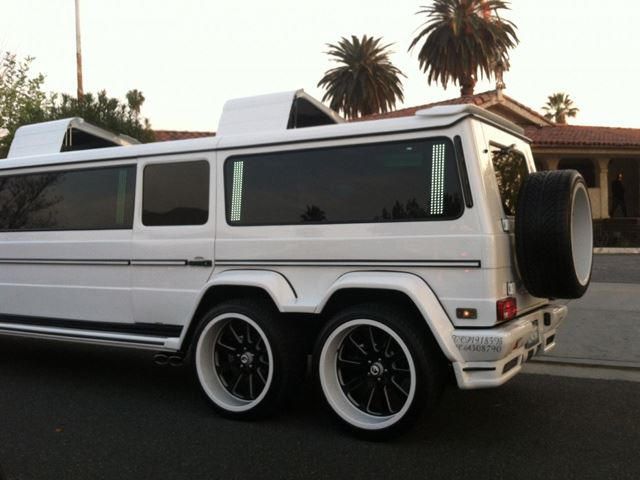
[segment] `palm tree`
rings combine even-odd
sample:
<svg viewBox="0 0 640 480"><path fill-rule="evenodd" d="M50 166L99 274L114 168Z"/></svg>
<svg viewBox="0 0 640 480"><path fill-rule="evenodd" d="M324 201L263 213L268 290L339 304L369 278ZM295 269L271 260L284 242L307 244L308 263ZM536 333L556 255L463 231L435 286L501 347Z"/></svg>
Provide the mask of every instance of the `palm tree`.
<svg viewBox="0 0 640 480"><path fill-rule="evenodd" d="M500 0L434 0L433 5L421 7L417 14L426 14L428 18L422 29L410 44L409 51L422 42L418 55L420 67L427 75L428 84L440 82L445 89L449 81L461 85L461 96L472 95L478 76L489 78L495 73L496 65L508 70L509 60L508 50L516 46L518 41L515 31L517 27L510 21L499 17L498 10L509 9L508 2Z"/></svg>
<svg viewBox="0 0 640 480"><path fill-rule="evenodd" d="M568 96L570 95L560 92L549 95L546 105L541 108L547 112L544 117L550 120L554 120L558 124L567 124L567 117L575 117L579 110L574 104L573 100Z"/></svg>
<svg viewBox="0 0 640 480"><path fill-rule="evenodd" d="M364 35L361 40L352 35L350 40L344 37L336 44L326 44L329 48L328 55L340 65L325 72L318 85L326 90L322 100L327 101L332 109L343 113L346 118L355 118L360 116L386 112L394 109L396 102L402 102L404 98L400 76L405 76L399 69L392 64L389 58L390 53L388 49L392 44L381 45L382 38L375 38Z"/></svg>

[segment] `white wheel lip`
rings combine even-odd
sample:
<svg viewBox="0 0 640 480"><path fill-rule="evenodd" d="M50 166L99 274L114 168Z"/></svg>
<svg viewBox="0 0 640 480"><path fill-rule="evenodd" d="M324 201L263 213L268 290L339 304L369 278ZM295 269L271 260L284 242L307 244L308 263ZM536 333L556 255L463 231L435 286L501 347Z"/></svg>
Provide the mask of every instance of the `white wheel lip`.
<svg viewBox="0 0 640 480"><path fill-rule="evenodd" d="M583 182L577 182L572 197L570 226L571 232L571 239L572 261L577 281L582 286L587 286L591 273L593 257L593 242L592 215L588 191Z"/></svg>
<svg viewBox="0 0 640 480"><path fill-rule="evenodd" d="M414 360L406 344L394 330L385 324L375 320L363 318L358 318L343 323L334 329L324 342L319 358L318 371L322 390L327 401L335 413L351 426L365 430L380 430L391 427L403 418L411 406L415 397L416 389L416 372ZM358 326L371 326L381 329L391 336L401 347L407 359L409 365L411 384L408 397L402 408L395 414L388 416L374 416L361 411L347 398L339 384L336 365L337 353L337 348L348 333Z"/></svg>
<svg viewBox="0 0 640 480"><path fill-rule="evenodd" d="M267 394L272 383L274 370L274 359L270 343L264 331L254 320L243 314L232 312L228 312L219 315L210 320L199 336L196 346L195 355L195 364L199 382L206 395L219 407L230 412L246 412L257 406ZM222 328L229 319L239 319L248 323L259 333L266 347L269 361L269 368L266 382L260 395L253 400L244 400L234 396L225 388L218 376L213 360L212 350L205 342L214 345Z"/></svg>

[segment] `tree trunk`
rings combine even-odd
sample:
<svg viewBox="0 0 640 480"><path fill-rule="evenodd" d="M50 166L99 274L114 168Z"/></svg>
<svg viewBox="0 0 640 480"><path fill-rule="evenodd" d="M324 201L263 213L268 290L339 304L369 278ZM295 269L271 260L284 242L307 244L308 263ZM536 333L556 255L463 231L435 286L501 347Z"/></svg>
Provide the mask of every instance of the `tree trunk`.
<svg viewBox="0 0 640 480"><path fill-rule="evenodd" d="M476 79L471 75L461 79L460 84L461 88L460 93L461 91L461 96L469 96L474 94L474 88L476 84Z"/></svg>

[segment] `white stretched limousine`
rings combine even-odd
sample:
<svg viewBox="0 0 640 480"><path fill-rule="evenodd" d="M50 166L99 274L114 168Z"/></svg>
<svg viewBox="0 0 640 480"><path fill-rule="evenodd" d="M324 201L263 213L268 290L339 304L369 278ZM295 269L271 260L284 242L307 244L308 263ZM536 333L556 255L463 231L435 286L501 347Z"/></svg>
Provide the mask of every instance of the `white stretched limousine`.
<svg viewBox="0 0 640 480"><path fill-rule="evenodd" d="M592 255L591 211L585 182L576 171L536 172L529 144L519 127L482 109L467 105L430 108L408 118L346 123L302 91L227 101L216 137L140 145L89 126L78 119L21 127L7 159L0 162L0 333L156 350L160 361L190 359L207 400L220 412L230 417L261 417L281 407L306 370L308 355L312 355L312 375L337 418L357 433L380 438L413 424L419 413L433 409L447 376L463 389L499 386L514 376L531 356L555 347L556 330L568 311L549 299L581 297L590 283Z"/></svg>

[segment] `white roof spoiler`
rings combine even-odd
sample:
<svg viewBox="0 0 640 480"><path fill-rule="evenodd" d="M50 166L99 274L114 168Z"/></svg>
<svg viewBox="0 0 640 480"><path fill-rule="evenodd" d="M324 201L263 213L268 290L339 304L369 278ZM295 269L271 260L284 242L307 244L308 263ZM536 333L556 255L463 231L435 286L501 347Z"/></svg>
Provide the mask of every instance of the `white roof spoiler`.
<svg viewBox="0 0 640 480"><path fill-rule="evenodd" d="M460 104L456 105L452 105L436 106L419 110L415 114L416 116L433 117L447 117L467 115L471 115L482 118L520 135L523 136L525 132L523 128L501 116L475 105L469 104Z"/></svg>
<svg viewBox="0 0 640 480"><path fill-rule="evenodd" d="M124 135L118 135L91 124L78 117L64 119L23 126L16 131L7 158L11 158L58 153L64 150L66 143L71 142L74 131L91 136L97 140L112 146L121 146L141 143L137 139Z"/></svg>
<svg viewBox="0 0 640 480"><path fill-rule="evenodd" d="M242 134L269 131L281 131L291 128L297 128L307 126L332 124L345 122L340 116L317 100L300 89L298 90L229 100L224 105L216 135Z"/></svg>

